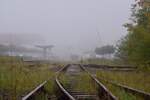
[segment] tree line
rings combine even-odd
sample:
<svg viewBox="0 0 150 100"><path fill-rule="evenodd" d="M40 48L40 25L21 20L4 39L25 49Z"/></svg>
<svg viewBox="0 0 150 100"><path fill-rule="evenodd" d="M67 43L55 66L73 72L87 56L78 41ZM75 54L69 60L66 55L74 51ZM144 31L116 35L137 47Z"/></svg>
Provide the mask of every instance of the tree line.
<svg viewBox="0 0 150 100"><path fill-rule="evenodd" d="M128 32L128 33L120 42L117 49L117 56L124 61L128 62L132 64L139 65L150 66L150 9L149 11L147 7L142 7L142 8L137 5L139 4L136 4L132 5L132 10L131 8L132 13L131 18L131 22L124 25L127 28Z"/></svg>
<svg viewBox="0 0 150 100"><path fill-rule="evenodd" d="M109 45L108 45L98 48L95 49L95 53L101 55L114 53L115 49L116 50L115 54L117 58L118 58L124 62L135 65L140 66L150 66L150 9L146 6L145 8L144 6L142 7L138 6L138 3L131 6L133 7L131 9L132 13L130 19L131 21L128 23L124 24L124 27L126 27L128 32L126 36L120 40L116 47L114 48L113 46Z"/></svg>

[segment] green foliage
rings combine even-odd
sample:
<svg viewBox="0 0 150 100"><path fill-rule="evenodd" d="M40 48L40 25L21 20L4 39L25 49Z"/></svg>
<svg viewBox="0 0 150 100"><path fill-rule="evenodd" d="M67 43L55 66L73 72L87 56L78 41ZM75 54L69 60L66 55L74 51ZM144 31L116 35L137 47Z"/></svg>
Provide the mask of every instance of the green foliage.
<svg viewBox="0 0 150 100"><path fill-rule="evenodd" d="M98 48L95 49L95 53L99 55L111 54L114 53L115 49L114 46L110 45L108 45Z"/></svg>
<svg viewBox="0 0 150 100"><path fill-rule="evenodd" d="M140 9L137 11L134 7L132 10L132 20L134 20L135 21L131 24L126 24L125 27L127 27L128 31L128 35L124 38L123 38L118 46L118 49L117 56L123 60L132 64L141 65L149 66L150 64L150 16L150 12L148 12L145 8L141 9Z"/></svg>

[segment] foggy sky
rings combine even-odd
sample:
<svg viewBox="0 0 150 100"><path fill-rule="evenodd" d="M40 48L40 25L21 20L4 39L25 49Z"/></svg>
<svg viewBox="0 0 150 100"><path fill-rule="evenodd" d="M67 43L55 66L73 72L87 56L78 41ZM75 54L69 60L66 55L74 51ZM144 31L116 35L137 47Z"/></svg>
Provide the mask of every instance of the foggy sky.
<svg viewBox="0 0 150 100"><path fill-rule="evenodd" d="M15 37L17 35L25 37L24 41L21 39L19 40L27 43L31 43L52 44L58 46L69 48L71 50L78 51L82 49L87 50L106 44L115 44L120 38L126 34L126 29L121 26L128 21L129 16L130 18L130 11L131 5L135 0L0 0L0 35L5 34L10 34ZM32 40L36 40L33 43Z"/></svg>

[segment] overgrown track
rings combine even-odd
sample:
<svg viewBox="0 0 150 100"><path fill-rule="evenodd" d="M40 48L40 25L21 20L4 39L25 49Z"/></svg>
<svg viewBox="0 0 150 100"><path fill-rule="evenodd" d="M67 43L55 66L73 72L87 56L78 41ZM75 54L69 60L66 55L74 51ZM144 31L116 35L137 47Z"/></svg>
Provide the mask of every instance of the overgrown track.
<svg viewBox="0 0 150 100"><path fill-rule="evenodd" d="M67 100L76 100L63 86L61 82L59 82L59 79L58 79L60 75L60 73L66 70L70 65L68 65L66 66L59 71L57 72L56 79L55 80L57 85L59 89L59 94L57 95L59 95L58 99ZM57 92L58 92L58 91L57 90Z"/></svg>
<svg viewBox="0 0 150 100"><path fill-rule="evenodd" d="M147 93L143 91L132 88L125 85L119 84L108 80L99 78L99 80L101 80L109 83L113 85L123 89L127 92L129 92L135 95L136 95L140 96L144 98L144 100L150 100L150 93Z"/></svg>
<svg viewBox="0 0 150 100"><path fill-rule="evenodd" d="M78 66L82 71L87 73L91 78L93 81L97 86L97 94L98 92L97 96L98 96L100 100L117 100L117 99L103 84L99 81L104 81L109 83L113 85L123 89L127 92L132 93L132 94L140 96L144 98L144 100L150 100L150 93L147 93L130 87L123 85L107 80L99 78L98 79L87 70L87 66L88 67L92 65L86 65L86 66L77 64L74 66ZM96 94L92 95L78 91L70 91L63 86L63 83L60 82L59 78L62 72L66 72L68 68L72 66L74 64L68 64L68 65L64 67L58 71L56 76L55 79L56 84L58 91L57 89L57 94L59 95L56 95L58 100L75 100L80 99L75 96L76 95L77 95L81 97L83 97L82 100L83 100L84 96L85 97L89 98L93 97L97 97L94 95ZM45 92L44 87L47 82L48 81L45 81L39 85L33 90L21 99L24 100L32 100L36 99L34 97L39 94L43 92L43 93ZM95 67L97 68L101 67L103 66L99 65L97 66ZM130 69L130 67L125 67L127 66L123 67L124 68L128 68ZM109 68L113 68L116 66L113 66ZM120 68L120 66L117 66L117 68ZM136 67L132 68L131 69L136 69L134 68ZM92 99L87 99L90 100ZM97 100L99 99L94 99Z"/></svg>
<svg viewBox="0 0 150 100"><path fill-rule="evenodd" d="M129 87L128 86L113 82L113 81L108 80L100 78L97 78L101 81L104 81L118 87L123 89L127 92L132 93L132 94L140 96L144 98L144 100L150 100L150 93L149 93L139 90ZM103 65L94 65L88 64L90 65L84 65L83 69L85 67L86 68L95 66L93 67L97 68L101 68L106 69L104 70L108 69L109 71L109 68L117 68L118 71L118 69L122 71L126 71L127 70L123 70L121 69L128 68L128 70L135 70L136 68L137 67L123 66L107 66L106 68L102 68L105 66Z"/></svg>
<svg viewBox="0 0 150 100"><path fill-rule="evenodd" d="M108 90L104 85L100 82L92 75L81 65L67 65L58 72L55 80L58 88L58 91L56 92L60 93L57 95L59 95L58 99L61 100L79 100L77 99L81 100L81 98L76 98L78 97L74 95L77 95L89 97L89 99L87 98L85 99L88 100L86 99L91 100L99 100L97 99L102 100L117 100L115 96L109 91ZM59 79L61 72L63 72L67 71L68 68L72 66L77 66L83 71L87 73L92 79L95 84L96 82L97 88L98 95L97 93L97 95L98 99L94 98L96 99L90 99L90 97L92 97L95 95L85 95L82 93L78 92L77 94L73 95L72 92L68 91L69 90L65 88ZM84 100L83 97L82 100Z"/></svg>

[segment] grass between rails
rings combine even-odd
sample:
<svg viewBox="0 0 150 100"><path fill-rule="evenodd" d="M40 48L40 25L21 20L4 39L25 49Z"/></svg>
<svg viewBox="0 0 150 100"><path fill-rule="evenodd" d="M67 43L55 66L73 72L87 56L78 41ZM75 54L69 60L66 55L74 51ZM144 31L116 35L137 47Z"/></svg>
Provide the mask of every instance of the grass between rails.
<svg viewBox="0 0 150 100"><path fill-rule="evenodd" d="M92 79L91 78L87 73L84 72L82 73L78 76L76 78L77 83L76 84L74 87L74 89L79 90L83 92L91 93L95 93L96 91L96 87L93 86L95 86Z"/></svg>
<svg viewBox="0 0 150 100"><path fill-rule="evenodd" d="M129 86L130 87L140 90L150 93L150 74L149 72L133 71L128 72L120 71L122 72L116 71L98 71L97 73L97 77L98 77L112 81L118 83Z"/></svg>
<svg viewBox="0 0 150 100"><path fill-rule="evenodd" d="M44 81L54 77L54 72L53 72L49 70L49 66L45 64L41 64L36 67L36 65L31 67L29 67L29 65L21 61L20 59L7 57L0 57L0 99L6 98L11 100L15 100L22 96L22 95L27 93L34 89L35 87ZM52 91L53 84L51 80L47 83L51 84L45 87L48 87L49 92L53 92Z"/></svg>
<svg viewBox="0 0 150 100"><path fill-rule="evenodd" d="M70 86L70 81L72 81L73 85L74 86L70 88L74 91L79 91L89 93L96 93L96 86L92 84L94 84L91 78L87 73L83 72L79 74L80 75L75 76L72 78L71 78L67 75L65 73L61 74L61 77L59 78L64 87L69 88Z"/></svg>

